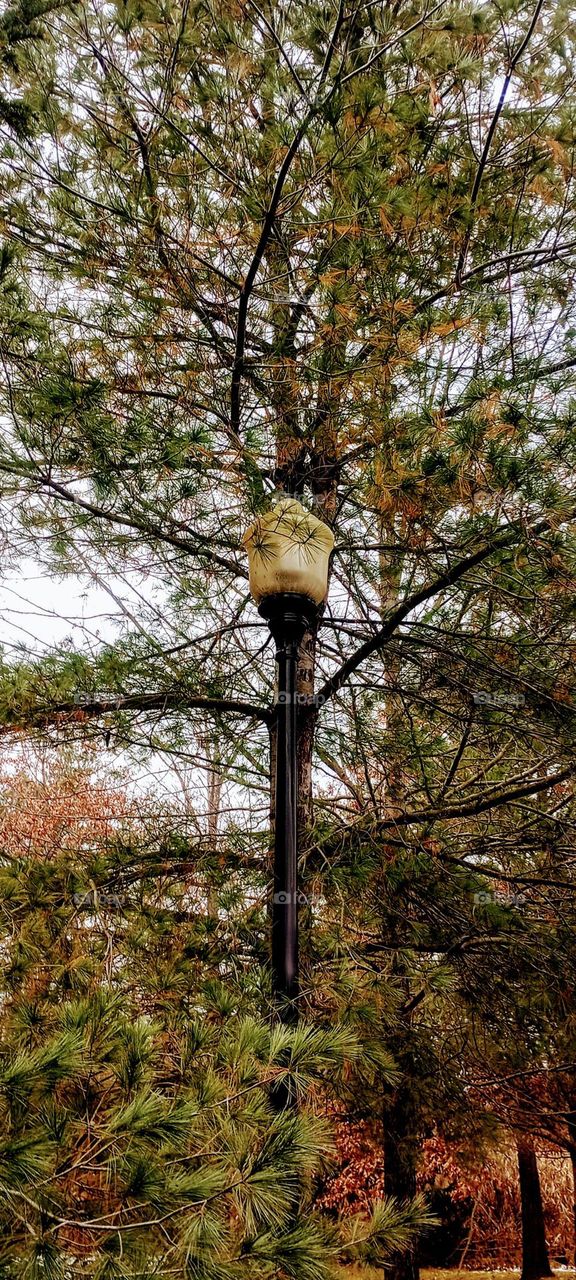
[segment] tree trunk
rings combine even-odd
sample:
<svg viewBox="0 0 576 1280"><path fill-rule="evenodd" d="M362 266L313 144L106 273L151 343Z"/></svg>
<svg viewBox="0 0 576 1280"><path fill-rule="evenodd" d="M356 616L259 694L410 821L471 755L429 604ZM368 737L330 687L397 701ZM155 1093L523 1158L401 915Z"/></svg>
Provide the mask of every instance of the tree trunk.
<svg viewBox="0 0 576 1280"><path fill-rule="evenodd" d="M574 1265L576 1266L576 1147L571 1145L569 1150L572 1172L573 1191L572 1208L573 1230L572 1248Z"/></svg>
<svg viewBox="0 0 576 1280"><path fill-rule="evenodd" d="M547 1250L541 1191L537 1161L533 1140L527 1135L521 1135L517 1140L517 1147L521 1204L522 1232L522 1267L521 1280L535 1280L552 1275Z"/></svg>
<svg viewBox="0 0 576 1280"><path fill-rule="evenodd" d="M573 1201L572 1205L573 1225L573 1238L572 1242L573 1256L574 1262L576 1266L576 1111L572 1111L566 1114L566 1122L568 1130L569 1140L568 1148L571 1162L573 1186Z"/></svg>
<svg viewBox="0 0 576 1280"><path fill-rule="evenodd" d="M297 749L298 761L298 821L299 845L301 852L304 847L306 831L313 826L313 805L312 764L315 732L317 719L317 710L312 701L314 692L316 649L316 630L305 632L300 651L297 672L298 722L298 745Z"/></svg>
<svg viewBox="0 0 576 1280"><path fill-rule="evenodd" d="M413 1199L416 1193L416 1172L421 1136L421 1115L414 1083L415 1075L410 1046L412 1034L410 1013L401 1014L400 1026L389 1047L402 1073L402 1082L389 1101L385 1095L383 1112L384 1134L384 1178L386 1194L402 1200ZM399 602L402 565L402 555L391 556L381 551L379 555L379 588L381 619ZM385 762L383 784L378 790L384 816L390 817L403 807L409 782L394 759L389 757ZM394 1253L385 1267L386 1280L419 1280L418 1246L416 1241L409 1251ZM397 696L389 691L385 705L386 720L391 742L395 739L395 723L400 737L405 714L403 707ZM380 516L378 531L381 544L393 543L396 533L394 518L385 513ZM386 925L388 943L400 947L402 940L398 919L389 918ZM409 979L403 976L403 963L396 952L391 968L401 978L407 1002L411 994ZM389 669L392 679L399 677L400 659L389 661ZM383 863L382 876L387 877L387 868Z"/></svg>
<svg viewBox="0 0 576 1280"><path fill-rule="evenodd" d="M207 754L212 763L208 765L207 784L208 801L207 832L212 847L210 853L215 854L217 844L223 782L223 776L222 767L217 747L212 748L206 743ZM210 916L217 916L218 910L218 894L209 876L207 899L207 911Z"/></svg>
<svg viewBox="0 0 576 1280"><path fill-rule="evenodd" d="M389 1046L403 1074L403 1080L391 1095L385 1096L383 1108L384 1144L384 1187L386 1195L393 1196L400 1200L412 1200L416 1193L416 1170L419 1146L419 1119L417 1102L414 1091L412 1070L409 1053L399 1039ZM385 1280L419 1280L419 1267L416 1243L409 1251L393 1253L385 1268Z"/></svg>

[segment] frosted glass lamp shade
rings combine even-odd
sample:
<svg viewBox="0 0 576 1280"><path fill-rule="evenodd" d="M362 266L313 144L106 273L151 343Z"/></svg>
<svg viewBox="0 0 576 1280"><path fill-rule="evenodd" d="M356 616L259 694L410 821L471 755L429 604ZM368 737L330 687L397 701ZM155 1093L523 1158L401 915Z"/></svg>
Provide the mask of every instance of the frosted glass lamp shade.
<svg viewBox="0 0 576 1280"><path fill-rule="evenodd" d="M250 591L257 604L267 597L283 593L296 593L305 596L319 606L327 596L329 559L334 543L334 537L329 527L308 511L295 498L286 498L277 502L271 511L257 518L242 540L248 554Z"/></svg>

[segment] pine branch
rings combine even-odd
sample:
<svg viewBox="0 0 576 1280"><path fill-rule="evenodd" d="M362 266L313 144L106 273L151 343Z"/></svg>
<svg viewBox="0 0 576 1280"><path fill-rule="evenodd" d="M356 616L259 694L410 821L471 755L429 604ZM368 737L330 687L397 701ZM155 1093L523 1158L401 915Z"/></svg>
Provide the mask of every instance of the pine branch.
<svg viewBox="0 0 576 1280"><path fill-rule="evenodd" d="M372 638L366 641L345 661L337 672L325 682L318 694L318 700L324 702L335 695L341 689L348 679L366 660L384 646L407 616L419 605L431 599L447 587L453 585L461 579L473 568L486 561L491 555L512 545L519 532L518 527L508 525L502 531L496 531L491 540L476 552L460 561L438 577L429 585L415 592L393 611L388 619ZM549 527L549 522L545 521L535 526L534 532L540 532Z"/></svg>
<svg viewBox="0 0 576 1280"><path fill-rule="evenodd" d="M244 566L221 556L210 545L210 539L192 530L196 542L169 533L138 520L117 514L84 499L69 490L47 474L39 476L39 484L57 498L73 505L95 517L116 525L143 533L150 539L161 542L219 565L236 575L248 579L248 572Z"/></svg>
<svg viewBox="0 0 576 1280"><path fill-rule="evenodd" d="M536 5L527 31L510 61L493 117L488 130L485 142L476 173L470 199L470 214L472 219L474 214L493 139L504 105L514 71L529 43L544 4L544 0L538 0ZM472 221L466 232L459 256L455 273L455 284L458 290L461 286L462 278L472 234Z"/></svg>
<svg viewBox="0 0 576 1280"><path fill-rule="evenodd" d="M43 727L68 721L73 722L79 719L96 719L115 713L141 712L145 713L158 712L165 714L183 713L187 710L203 710L213 715L234 714L260 720L269 725L273 716L270 709L238 699L220 699L188 694L184 691L119 695L105 699L82 699L57 702L46 708L39 707L32 712L24 713L17 725L5 724L0 727L0 734L4 736L14 732L21 732L24 723L29 728Z"/></svg>

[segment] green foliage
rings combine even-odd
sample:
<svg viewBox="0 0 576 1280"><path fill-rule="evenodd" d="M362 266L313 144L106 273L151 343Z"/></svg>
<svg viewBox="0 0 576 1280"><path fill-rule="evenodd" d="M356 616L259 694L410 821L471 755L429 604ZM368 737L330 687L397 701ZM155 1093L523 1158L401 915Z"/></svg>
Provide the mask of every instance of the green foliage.
<svg viewBox="0 0 576 1280"><path fill-rule="evenodd" d="M400 1199L413 1190L419 1136L438 1128L477 1141L496 1097L503 1122L519 1122L494 1091L470 1105L471 1082L543 1065L547 1042L574 1055L559 947L572 974L571 833L574 814L574 512L575 403L574 6L455 4L426 12L405 5L190 3L121 0L111 6L21 0L2 14L0 337L2 364L0 470L8 570L25 557L60 584L91 583L112 602L105 638L88 620L48 648L17 630L0 667L0 724L6 735L31 734L53 747L70 744L158 775L168 759L187 804L167 821L165 803L72 852L43 833L44 857L8 846L0 874L3 944L0 1074L9 1133L28 1190L19 1199L6 1181L3 1228L13 1270L58 1273L58 1256L77 1256L99 1276L186 1268L191 1277L318 1277L343 1248L311 1206L325 1163L326 1137L313 1119L337 1077L338 1105L385 1115ZM304 1025L270 1031L267 921L271 651L249 595L242 534L276 489L297 494L335 528L331 597L301 671L301 876L310 904L302 911ZM405 1247L412 1209L385 1205L349 1248ZM272 1078L301 1098L302 1115L273 1121L267 1098ZM67 1180L72 1164L87 1177L83 1199ZM298 1168L304 1184L302 1217L293 1222Z"/></svg>
<svg viewBox="0 0 576 1280"><path fill-rule="evenodd" d="M351 1250L348 1225L329 1222L313 1207L319 1183L334 1160L332 1129L319 1112L363 1054L350 1027L305 1024L292 1028L270 1025L266 980L256 1006L247 966L221 981L235 911L195 934L180 844L168 897L151 874L120 885L115 878L145 851L151 870L171 839L154 825L154 847L142 816L119 812L102 838L102 816L114 808L102 788L94 787L94 809L90 808L90 777L77 768L52 780L49 806L34 780L21 775L5 778L2 796L3 865L0 871L0 945L2 949L0 1071L0 1237L6 1274L16 1276L36 1270L65 1275L70 1267L94 1276L141 1273L143 1257L156 1274L170 1271L175 1261L192 1276L272 1277L280 1267L288 1274L330 1278L335 1259ZM270 1087L281 1079L299 1099L299 1111L274 1112ZM390 1206L390 1223L400 1234L409 1225L405 1211ZM156 908L164 900L165 925L158 933ZM425 1216L419 1208L410 1220L412 1231ZM109 965L111 930L114 937L114 966ZM212 946L201 945L207 931Z"/></svg>

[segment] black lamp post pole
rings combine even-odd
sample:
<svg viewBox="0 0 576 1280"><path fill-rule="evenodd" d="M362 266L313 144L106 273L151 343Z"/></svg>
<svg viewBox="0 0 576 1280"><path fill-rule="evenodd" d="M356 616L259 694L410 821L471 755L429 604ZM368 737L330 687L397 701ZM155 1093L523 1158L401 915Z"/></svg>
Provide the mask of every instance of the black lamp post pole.
<svg viewBox="0 0 576 1280"><path fill-rule="evenodd" d="M258 611L266 619L275 642L278 681L276 708L276 730L277 736L275 777L274 884L272 914L272 983L274 1000L279 1020L287 1025L298 1021L299 974L298 951L298 855L297 832L297 668L300 645L307 629L313 624L318 612L317 606L305 596L294 593L285 593L264 598Z"/></svg>

